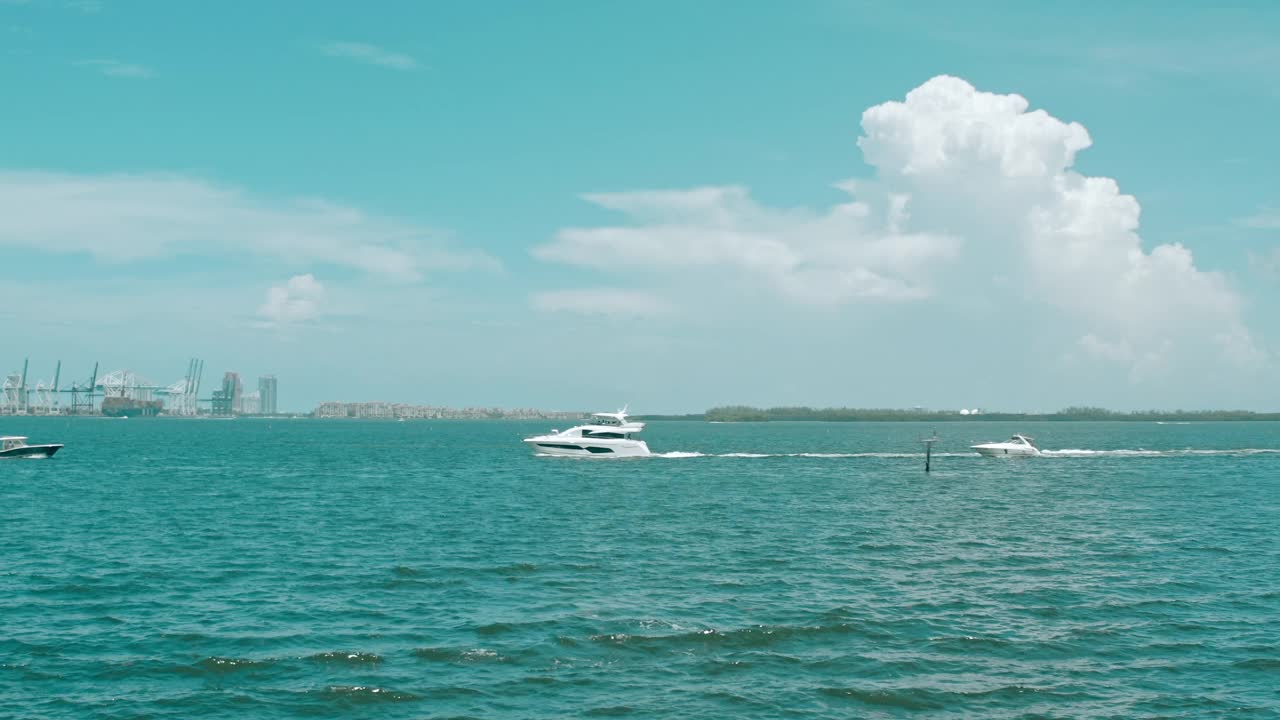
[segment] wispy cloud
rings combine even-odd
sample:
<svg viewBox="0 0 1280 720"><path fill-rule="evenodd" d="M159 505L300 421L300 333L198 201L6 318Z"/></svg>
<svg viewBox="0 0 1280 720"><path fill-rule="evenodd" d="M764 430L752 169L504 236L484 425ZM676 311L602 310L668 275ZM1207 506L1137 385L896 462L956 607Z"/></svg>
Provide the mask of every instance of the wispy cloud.
<svg viewBox="0 0 1280 720"><path fill-rule="evenodd" d="M582 315L621 318L639 318L666 314L675 310L668 302L644 292L609 288L594 288L592 289L566 290L537 293L531 297L533 308L545 312L565 312Z"/></svg>
<svg viewBox="0 0 1280 720"><path fill-rule="evenodd" d="M407 54L390 51L375 45L355 42L332 42L323 45L321 49L326 55L348 59L368 64L399 70L416 70L419 66L418 60Z"/></svg>
<svg viewBox="0 0 1280 720"><path fill-rule="evenodd" d="M931 296L928 267L957 255L960 241L943 233L904 233L898 228L906 214L905 200L887 199L878 209L853 198L820 214L798 209L768 207L756 202L745 187L731 186L587 194L584 198L597 206L625 214L631 223L604 227L562 229L552 243L533 249L539 259L611 271L621 268L698 277L708 271L717 272L720 282L737 283L803 304L837 305L855 301L913 301Z"/></svg>
<svg viewBox="0 0 1280 720"><path fill-rule="evenodd" d="M106 76L123 78L142 79L154 78L156 74L153 69L147 66L133 63L129 63L111 59L94 59L75 62L75 65L95 70Z"/></svg>
<svg viewBox="0 0 1280 720"><path fill-rule="evenodd" d="M1280 247L1263 252L1250 252L1248 256L1250 267L1271 276L1280 276Z"/></svg>
<svg viewBox="0 0 1280 720"><path fill-rule="evenodd" d="M94 175L0 170L0 248L13 247L49 253L82 254L110 263L179 257L272 258L290 267L325 265L349 268L386 279L414 282L427 271L498 267L496 260L482 253L450 249L438 240L438 232L414 223L368 214L360 209L312 199L287 201L258 197L238 188L215 185L199 179L174 175Z"/></svg>
<svg viewBox="0 0 1280 720"><path fill-rule="evenodd" d="M1238 219L1235 223L1241 226L1254 229L1271 230L1280 229L1280 209L1269 209L1264 209L1253 215Z"/></svg>

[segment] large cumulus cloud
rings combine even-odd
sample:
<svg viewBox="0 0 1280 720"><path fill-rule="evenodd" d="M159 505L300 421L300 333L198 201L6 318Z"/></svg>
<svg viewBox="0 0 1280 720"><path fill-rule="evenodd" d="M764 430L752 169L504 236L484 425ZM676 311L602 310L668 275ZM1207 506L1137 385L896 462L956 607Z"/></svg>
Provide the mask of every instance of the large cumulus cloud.
<svg viewBox="0 0 1280 720"><path fill-rule="evenodd" d="M911 196L919 209L916 220L965 237L970 258L979 258L989 267L1009 267L1019 275L1025 300L1051 306L1075 322L1063 327L1087 329L1078 339L1080 348L1093 356L1130 363L1138 374L1167 364L1169 354L1203 342L1216 347L1232 364L1255 366L1263 357L1241 319L1241 299L1222 275L1197 268L1191 251L1179 244L1160 244L1146 252L1139 234L1140 205L1134 197L1123 194L1112 178L1084 176L1072 169L1076 154L1092 144L1086 129L1079 124L1063 122L1041 110L1029 111L1025 97L981 92L959 78L941 76L908 93L905 101L883 103L864 112L860 147L883 183Z"/></svg>
<svg viewBox="0 0 1280 720"><path fill-rule="evenodd" d="M1141 206L1110 178L1085 176L1073 169L1077 154L1092 144L1086 128L1031 108L1022 95L981 92L962 79L939 75L908 93L904 100L875 105L864 113L858 146L875 172L874 180L840 183L850 199L824 210L763 207L741 186L593 194L585 199L623 215L628 222L611 226L565 229L534 253L542 259L610 271L649 271L669 283L672 277L710 272L745 297L765 292L787 303L836 305L867 302L945 302L989 295L991 309L1012 301L1022 307L1021 322L1035 317L1038 332L1048 327L1065 355L1126 366L1134 379L1163 377L1183 353L1199 357L1201 364L1226 361L1234 367L1257 367L1265 357L1241 319L1242 299L1222 275L1198 268L1190 250L1179 244L1158 244L1147 250L1138 233ZM994 319L975 316L975 324Z"/></svg>

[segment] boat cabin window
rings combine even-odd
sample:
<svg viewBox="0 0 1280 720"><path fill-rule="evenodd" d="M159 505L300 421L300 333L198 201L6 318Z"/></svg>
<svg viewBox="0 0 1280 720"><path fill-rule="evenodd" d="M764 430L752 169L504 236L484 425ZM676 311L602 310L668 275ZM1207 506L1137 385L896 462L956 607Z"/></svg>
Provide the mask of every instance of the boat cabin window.
<svg viewBox="0 0 1280 720"><path fill-rule="evenodd" d="M625 435L618 432L594 431L584 431L584 437L595 438L623 439Z"/></svg>

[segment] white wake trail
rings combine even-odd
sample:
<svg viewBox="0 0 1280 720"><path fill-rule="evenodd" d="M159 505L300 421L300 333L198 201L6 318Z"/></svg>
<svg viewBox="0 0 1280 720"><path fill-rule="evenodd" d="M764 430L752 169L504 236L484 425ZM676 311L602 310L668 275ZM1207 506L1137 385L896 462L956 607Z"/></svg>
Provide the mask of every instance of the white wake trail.
<svg viewBox="0 0 1280 720"><path fill-rule="evenodd" d="M1269 448L1213 449L1182 449L1160 450L1138 449L1114 449L1104 450L1071 448L1056 450L1041 450L1039 457L1060 459L1077 458L1143 458L1209 456L1237 457L1259 455L1280 455L1280 449ZM918 459L926 457L924 452L865 452L843 453L807 452L787 453L759 453L749 452L707 453L692 451L674 451L662 453L654 453L650 457L665 459L717 458L757 459L788 458L838 459ZM978 458L983 457L976 452L936 452L931 455L936 458Z"/></svg>

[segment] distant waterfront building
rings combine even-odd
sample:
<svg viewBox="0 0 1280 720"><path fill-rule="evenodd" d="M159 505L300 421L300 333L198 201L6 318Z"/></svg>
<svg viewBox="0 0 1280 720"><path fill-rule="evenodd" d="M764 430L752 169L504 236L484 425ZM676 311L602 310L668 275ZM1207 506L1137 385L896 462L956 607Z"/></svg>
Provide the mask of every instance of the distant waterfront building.
<svg viewBox="0 0 1280 720"><path fill-rule="evenodd" d="M238 373L230 372L226 374L229 376L231 383L232 408L234 412L242 412L243 390L241 379Z"/></svg>
<svg viewBox="0 0 1280 720"><path fill-rule="evenodd" d="M277 405L277 378L273 375L267 375L259 378L258 384L259 410L261 414L273 415L278 412Z"/></svg>
<svg viewBox="0 0 1280 720"><path fill-rule="evenodd" d="M256 415L261 413L261 398L258 392L244 394L241 399L241 414L248 415Z"/></svg>
<svg viewBox="0 0 1280 720"><path fill-rule="evenodd" d="M242 412L242 385L238 373L232 372L226 372L220 389L213 392L211 407L211 414L221 416L228 416Z"/></svg>
<svg viewBox="0 0 1280 720"><path fill-rule="evenodd" d="M534 409L468 408L454 408L381 402L323 402L312 412L313 416L319 418L396 419L553 419L564 420L582 418L582 412L543 411Z"/></svg>

